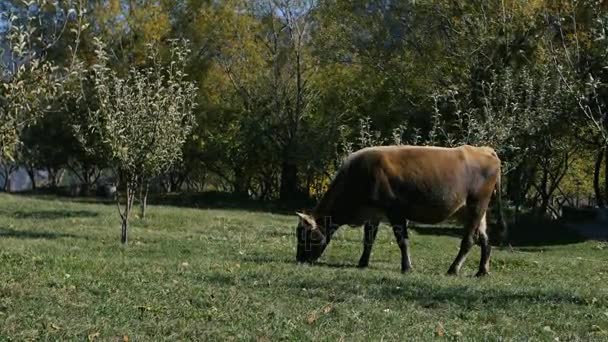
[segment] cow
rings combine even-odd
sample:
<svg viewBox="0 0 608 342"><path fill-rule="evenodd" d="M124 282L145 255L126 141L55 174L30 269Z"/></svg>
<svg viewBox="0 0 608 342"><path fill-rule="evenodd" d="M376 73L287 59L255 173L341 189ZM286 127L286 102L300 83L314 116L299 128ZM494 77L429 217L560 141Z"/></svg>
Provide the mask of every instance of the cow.
<svg viewBox="0 0 608 342"><path fill-rule="evenodd" d="M401 253L401 272L409 272L412 267L409 249L408 222L412 221L428 224L437 224L451 217L460 218L464 225L464 233L458 254L448 270L448 274L457 275L475 241L481 248L481 258L477 276L483 276L489 273L491 248L486 227L486 211L494 194L500 229L499 235L503 237L507 229L502 213L500 182L501 162L493 148L464 145L453 148L426 146L385 146L369 147L355 152L347 157L314 210L309 214L297 212L299 221L296 229L297 241L296 261L311 263L318 259L330 242L333 235L341 225L364 226L363 252L357 265L362 268L367 267L380 221L386 221L391 225Z"/></svg>

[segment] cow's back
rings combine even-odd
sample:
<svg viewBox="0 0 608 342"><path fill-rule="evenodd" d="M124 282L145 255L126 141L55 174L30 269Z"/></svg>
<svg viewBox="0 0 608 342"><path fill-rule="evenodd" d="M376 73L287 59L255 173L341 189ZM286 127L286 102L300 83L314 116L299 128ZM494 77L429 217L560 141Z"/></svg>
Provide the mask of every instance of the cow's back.
<svg viewBox="0 0 608 342"><path fill-rule="evenodd" d="M465 146L452 148L417 146L388 146L365 148L350 155L343 164L316 210L317 214L330 217L338 224L360 224L367 220L380 218L391 211L397 211L408 219L420 222L435 223L442 221L453 214L469 200L478 196L486 196L486 188L494 184L487 179L493 178L500 169L500 162L492 148Z"/></svg>

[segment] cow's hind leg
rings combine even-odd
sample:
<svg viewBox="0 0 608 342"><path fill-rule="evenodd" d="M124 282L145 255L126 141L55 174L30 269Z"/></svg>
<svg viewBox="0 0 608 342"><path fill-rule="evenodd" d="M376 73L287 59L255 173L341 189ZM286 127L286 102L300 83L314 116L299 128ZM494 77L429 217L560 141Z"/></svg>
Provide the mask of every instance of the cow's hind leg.
<svg viewBox="0 0 608 342"><path fill-rule="evenodd" d="M485 208L474 207L469 209L466 221L464 235L461 244L459 252L449 269L447 274L456 275L466 260L466 257L474 243L476 237L482 249L482 254L480 268L477 275L483 275L488 273L488 266L489 262L490 248L486 231Z"/></svg>
<svg viewBox="0 0 608 342"><path fill-rule="evenodd" d="M372 248L377 235L379 222L375 221L367 221L364 226L364 242L363 240L364 248L357 267L363 268L368 266Z"/></svg>
<svg viewBox="0 0 608 342"><path fill-rule="evenodd" d="M480 222L478 230L478 243L481 248L481 255L479 268L478 272L475 276L483 276L489 274L489 267L490 261L491 247L489 243L489 239L487 233L486 215L484 214Z"/></svg>
<svg viewBox="0 0 608 342"><path fill-rule="evenodd" d="M410 257L409 248L408 224L408 220L403 220L399 223L392 221L391 222L396 240L401 252L401 271L404 273L411 271L412 266Z"/></svg>

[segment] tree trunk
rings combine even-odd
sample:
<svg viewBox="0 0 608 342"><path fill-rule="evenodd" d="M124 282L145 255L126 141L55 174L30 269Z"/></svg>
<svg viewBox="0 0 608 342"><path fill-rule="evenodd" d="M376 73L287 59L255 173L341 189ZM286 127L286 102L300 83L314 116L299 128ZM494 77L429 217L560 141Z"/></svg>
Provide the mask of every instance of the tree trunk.
<svg viewBox="0 0 608 342"><path fill-rule="evenodd" d="M128 244L128 233L127 235L128 227L128 219L127 217L123 217L122 219L121 236L121 244L125 246Z"/></svg>
<svg viewBox="0 0 608 342"><path fill-rule="evenodd" d="M124 210L125 211L120 213L122 221L121 230L121 242L124 247L128 244L128 232L129 218L133 203L135 195L136 188L136 184L132 182L127 182L126 187L126 200ZM119 196L116 196L116 200L119 201Z"/></svg>
<svg viewBox="0 0 608 342"><path fill-rule="evenodd" d="M65 175L65 169L61 169L55 170L51 168L47 168L49 175L51 184L50 185L53 189L57 188L60 184L64 175Z"/></svg>
<svg viewBox="0 0 608 342"><path fill-rule="evenodd" d="M604 199L606 199L608 195L608 147L607 145L604 149L604 195Z"/></svg>
<svg viewBox="0 0 608 342"><path fill-rule="evenodd" d="M281 177L280 184L280 200L285 201L294 200L297 193L297 166L293 163L286 161L282 163Z"/></svg>
<svg viewBox="0 0 608 342"><path fill-rule="evenodd" d="M3 191L8 193L11 189L11 179L10 179L12 174L16 168L11 165L7 163L4 163L0 161L0 172L1 172L4 179L4 183L2 187Z"/></svg>
<svg viewBox="0 0 608 342"><path fill-rule="evenodd" d="M9 193L10 193L10 174L5 177L4 187L3 185L3 191Z"/></svg>
<svg viewBox="0 0 608 342"><path fill-rule="evenodd" d="M594 180L593 184L594 186L594 190L598 207L604 208L604 202L599 183L601 166L605 151L605 148L602 148L599 152L596 158L595 166L594 171Z"/></svg>
<svg viewBox="0 0 608 342"><path fill-rule="evenodd" d="M140 192L141 218L145 220L147 208L147 200L149 189L149 184L150 183L146 182L142 185L141 189L142 188Z"/></svg>
<svg viewBox="0 0 608 342"><path fill-rule="evenodd" d="M542 216L546 216L548 212L549 203L550 197L548 193L548 172L546 168L543 168L541 180L541 184L539 186L537 190L538 190L541 200L541 204L539 208L539 214Z"/></svg>
<svg viewBox="0 0 608 342"><path fill-rule="evenodd" d="M234 171L234 190L235 194L241 196L245 197L248 196L247 191L247 180L242 169L237 167Z"/></svg>
<svg viewBox="0 0 608 342"><path fill-rule="evenodd" d="M37 189L35 175L36 174L35 169L32 165L32 167L27 166L26 169L28 175L31 181L32 185L32 190L34 191Z"/></svg>

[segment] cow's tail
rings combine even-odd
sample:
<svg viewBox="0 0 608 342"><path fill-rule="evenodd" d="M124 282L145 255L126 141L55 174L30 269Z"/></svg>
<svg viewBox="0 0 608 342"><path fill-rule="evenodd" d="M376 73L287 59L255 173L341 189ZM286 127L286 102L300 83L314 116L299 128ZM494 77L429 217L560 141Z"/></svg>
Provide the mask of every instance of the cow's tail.
<svg viewBox="0 0 608 342"><path fill-rule="evenodd" d="M501 175L501 171L499 170L495 186L496 194L495 199L496 203L495 208L497 220L498 227L497 242L503 246L509 242L508 229L504 216L502 202L502 196Z"/></svg>

